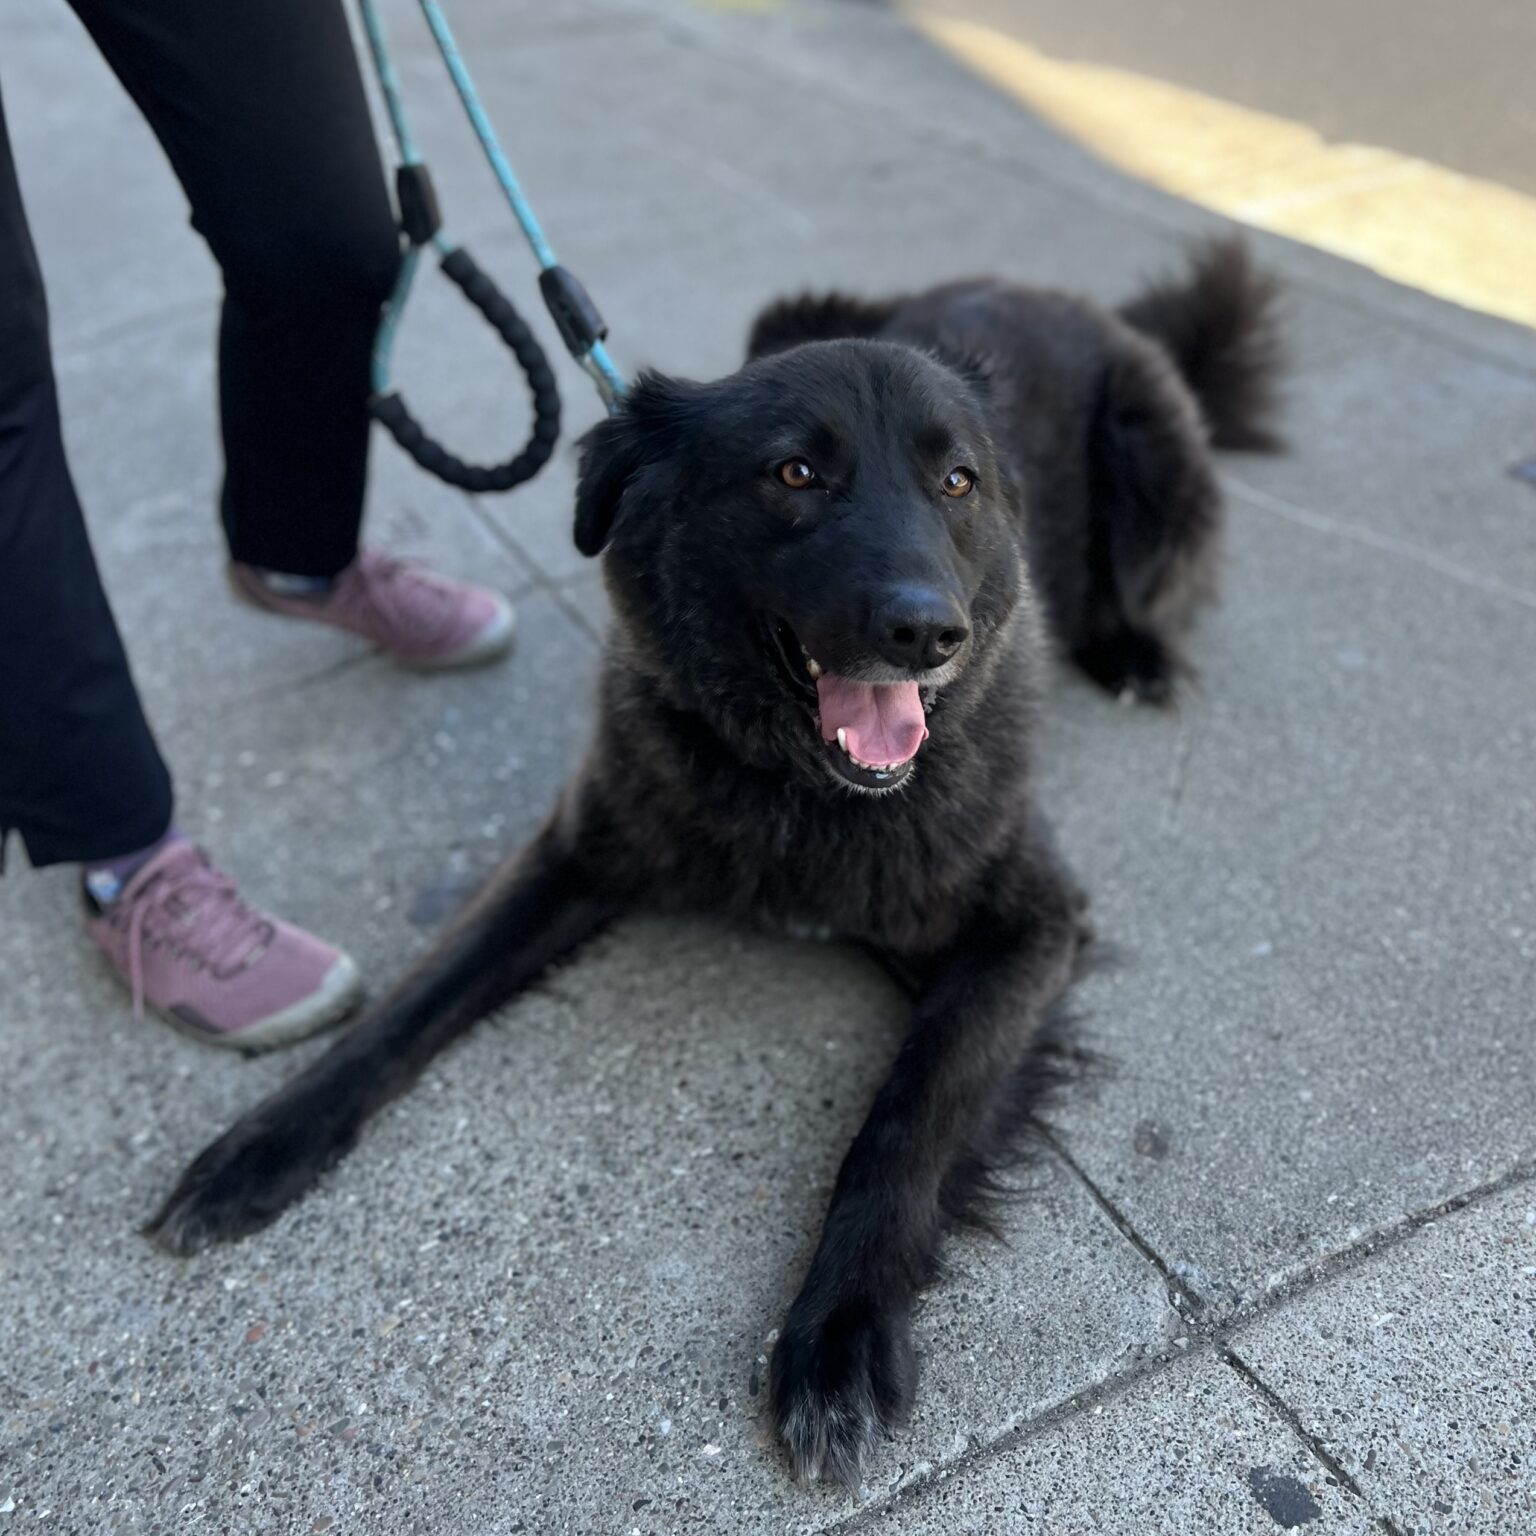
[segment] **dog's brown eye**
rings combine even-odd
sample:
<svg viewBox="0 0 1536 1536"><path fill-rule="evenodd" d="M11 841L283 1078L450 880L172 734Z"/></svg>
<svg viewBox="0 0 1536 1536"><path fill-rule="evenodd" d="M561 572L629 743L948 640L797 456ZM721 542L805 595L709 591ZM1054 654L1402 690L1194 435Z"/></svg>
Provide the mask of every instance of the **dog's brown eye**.
<svg viewBox="0 0 1536 1536"><path fill-rule="evenodd" d="M789 488L800 489L810 486L816 479L815 471L809 463L801 459L790 459L780 465L777 472L780 478Z"/></svg>
<svg viewBox="0 0 1536 1536"><path fill-rule="evenodd" d="M968 495L974 486L974 478L971 472L963 467L956 466L948 473L943 483L944 494L949 497L958 499Z"/></svg>

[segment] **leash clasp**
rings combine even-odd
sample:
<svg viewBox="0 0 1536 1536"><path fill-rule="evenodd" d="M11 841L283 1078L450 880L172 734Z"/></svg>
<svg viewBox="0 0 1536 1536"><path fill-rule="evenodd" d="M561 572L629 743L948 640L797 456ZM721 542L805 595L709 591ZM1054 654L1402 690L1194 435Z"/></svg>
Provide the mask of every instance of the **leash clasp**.
<svg viewBox="0 0 1536 1536"><path fill-rule="evenodd" d="M592 299L575 275L560 264L542 268L539 277L539 286L546 307L571 355L579 360L589 353L594 344L603 341L608 333L607 325Z"/></svg>

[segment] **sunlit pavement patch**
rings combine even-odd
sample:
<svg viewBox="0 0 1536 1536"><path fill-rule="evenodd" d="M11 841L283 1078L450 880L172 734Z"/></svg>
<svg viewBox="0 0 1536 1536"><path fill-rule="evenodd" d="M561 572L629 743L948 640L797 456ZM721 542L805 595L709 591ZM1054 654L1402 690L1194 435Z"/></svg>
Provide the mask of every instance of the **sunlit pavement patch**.
<svg viewBox="0 0 1536 1536"><path fill-rule="evenodd" d="M1536 326L1536 198L1380 147L1325 141L1315 129L1118 68L1050 58L1014 38L977 23L927 14L915 6L909 17L927 36L971 69L1122 170L1241 222L1284 235L1360 263L1392 279L1467 307Z"/></svg>

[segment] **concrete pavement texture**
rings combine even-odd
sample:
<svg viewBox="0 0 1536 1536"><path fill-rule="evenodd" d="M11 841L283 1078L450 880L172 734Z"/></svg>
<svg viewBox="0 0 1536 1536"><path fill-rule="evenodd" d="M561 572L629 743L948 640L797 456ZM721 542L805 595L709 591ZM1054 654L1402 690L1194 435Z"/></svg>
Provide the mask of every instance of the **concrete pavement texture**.
<svg viewBox="0 0 1536 1536"><path fill-rule="evenodd" d="M1005 1245L965 1242L916 1319L923 1380L915 1420L881 1449L859 1494L792 1486L764 1431L765 1364L837 1167L901 1029L899 998L861 956L700 923L627 922L446 1056L311 1198L247 1244L180 1263L135 1234L188 1156L320 1046L261 1060L224 1059L132 1017L79 933L70 872L11 869L0 887L0 1532L350 1533L975 1532L1370 1532L1510 1536L1535 1529L1536 1255L1536 490L1509 467L1536 454L1536 340L1280 239L1253 238L1286 287L1289 454L1225 465L1232 518L1225 601L1196 635L1200 684L1176 713L1119 710L1063 674L1042 739L1045 801L1118 958L1081 987L1084 1034L1112 1071L1054 1116L1061 1149L1032 1175ZM63 5L45 0L0 18L0 81L50 291L68 440L108 586L180 791L180 817L258 897L349 946L382 988L497 855L534 826L579 748L604 599L570 542L571 455L509 499L470 500L425 479L381 442L372 479L373 534L517 596L520 644L508 666L463 677L405 677L350 643L236 607L221 582L212 357L217 281L156 147ZM981 270L1117 297L1220 222L1097 164L873 5L701 6L666 0L458 0L452 11L488 102L551 235L608 312L619 361L707 377L732 368L756 305L806 282L880 292ZM472 452L501 453L524 424L502 357L442 285L425 282L398 359L422 413ZM393 0L403 75L449 216L511 293L537 312L532 274L410 6ZM583 376L560 364L573 433L599 414Z"/></svg>

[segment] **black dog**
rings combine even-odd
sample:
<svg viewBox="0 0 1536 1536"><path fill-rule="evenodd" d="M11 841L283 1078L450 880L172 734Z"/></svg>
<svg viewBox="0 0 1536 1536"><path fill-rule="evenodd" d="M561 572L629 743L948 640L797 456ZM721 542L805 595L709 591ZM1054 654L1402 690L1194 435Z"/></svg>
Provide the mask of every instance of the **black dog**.
<svg viewBox="0 0 1536 1536"><path fill-rule="evenodd" d="M1076 300L986 282L876 306L834 297L780 303L759 318L748 365L711 385L646 376L583 447L575 540L604 564L617 619L606 655L595 744L541 833L502 867L416 971L329 1052L200 1155L151 1225L160 1244L181 1253L258 1229L300 1196L440 1049L615 916L631 908L730 911L764 925L814 925L885 954L916 992L911 1032L841 1168L819 1246L773 1355L773 1413L798 1473L855 1482L874 1438L908 1411L917 1375L908 1316L917 1292L934 1274L945 1227L982 1218L994 1177L1051 1071L1040 1055L1084 937L1083 904L1031 799L1026 747L1047 653L1046 626L1105 687L1165 698L1178 665L1173 634L1207 579L1219 507L1206 441L1260 444L1269 377L1267 289L1235 245L1206 251L1186 282L1152 290L1115 316Z"/></svg>

